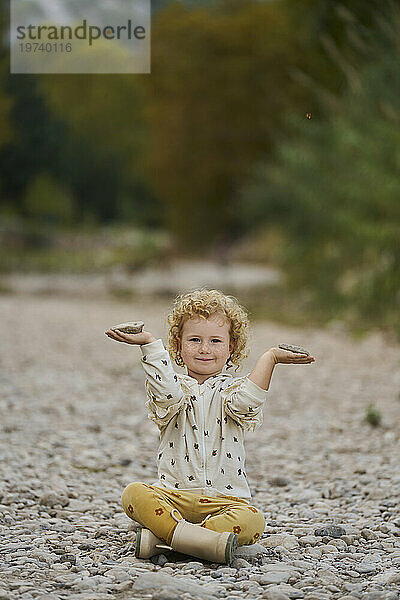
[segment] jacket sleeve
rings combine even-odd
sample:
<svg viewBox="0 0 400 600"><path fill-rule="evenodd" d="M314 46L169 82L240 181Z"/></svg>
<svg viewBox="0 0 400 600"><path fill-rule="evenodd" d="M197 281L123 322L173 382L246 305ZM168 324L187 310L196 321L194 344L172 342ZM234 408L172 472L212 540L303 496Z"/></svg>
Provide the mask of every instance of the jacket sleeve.
<svg viewBox="0 0 400 600"><path fill-rule="evenodd" d="M141 345L142 356L141 361L146 376L145 383L147 401L146 405L150 412L147 417L155 422L160 429L166 426L169 421L181 408L184 402L184 395L177 376L173 369L170 357L168 352L164 347L162 340L158 339L150 343Z"/></svg>
<svg viewBox="0 0 400 600"><path fill-rule="evenodd" d="M263 414L262 410L264 402L267 396L267 391L261 388L250 380L248 376L235 378L237 379L221 392L223 400L224 412L233 419L245 430L250 431L254 431L262 425L263 421Z"/></svg>

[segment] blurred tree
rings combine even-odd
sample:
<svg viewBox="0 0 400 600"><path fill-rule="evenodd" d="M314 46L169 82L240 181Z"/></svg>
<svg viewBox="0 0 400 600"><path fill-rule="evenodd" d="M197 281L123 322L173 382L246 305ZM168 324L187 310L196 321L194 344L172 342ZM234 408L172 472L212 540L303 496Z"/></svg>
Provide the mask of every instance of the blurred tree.
<svg viewBox="0 0 400 600"><path fill-rule="evenodd" d="M376 28L377 17L381 14L389 14L397 0L342 0L281 0L281 7L290 23L297 28L297 34L301 39L301 47L305 59L300 69L295 68L290 71L295 81L309 89L313 106L321 116L325 115L336 106L336 95L357 80L357 72L366 58L365 36Z"/></svg>
<svg viewBox="0 0 400 600"><path fill-rule="evenodd" d="M282 117L284 110L309 94L288 76L288 66L302 64L293 24L289 24L277 3L257 3L247 0L240 2L220 2L211 8L189 9L180 3L174 2L157 15L152 32L152 75L144 81L146 93L145 115L148 126L145 167L149 183L165 204L167 225L177 236L183 247L201 251L223 234L232 238L241 230L241 224L231 206L238 188L246 178L254 160L269 153L277 135L283 126Z"/></svg>
<svg viewBox="0 0 400 600"><path fill-rule="evenodd" d="M315 305L330 306L332 310L348 309L349 313L367 319L371 323L396 327L400 336L400 319L398 309L400 298L400 153L400 10L394 10L389 18L378 17L376 34L365 32L363 37L367 55L363 69L338 100L337 108L327 120L304 120L300 122L293 116L289 120L295 133L290 140L279 145L275 161L256 167L253 183L244 189L241 204L241 214L248 227L277 227L286 234L286 241L281 248L281 262L289 275L292 286L297 289L306 286L313 291Z"/></svg>
<svg viewBox="0 0 400 600"><path fill-rule="evenodd" d="M96 116L92 117L103 91L100 85L94 94L81 97L82 82L86 77L61 75L56 78L30 75L7 75L5 86L14 103L11 113L15 136L0 150L0 177L3 182L4 193L13 203L20 214L24 214L23 198L29 182L44 171L50 174L73 192L76 202L75 222L117 220L119 215L122 198L129 199L130 210L121 217L137 224L158 225L160 221L154 197L147 191L144 182L134 175L133 163L136 155L131 151L118 145L119 132L126 132L130 128L114 117L114 108L105 104L103 114L99 108ZM63 95L75 106L63 111L62 100L57 94ZM88 75L87 80L99 77Z"/></svg>
<svg viewBox="0 0 400 600"><path fill-rule="evenodd" d="M256 2L252 0L221 0L217 2L171 2L156 16L152 34L152 76L143 81L147 95L145 114L149 130L146 148L146 170L149 183L165 204L167 224L186 249L195 247L201 253L208 244L219 239L231 240L243 232L243 222L234 208L238 191L247 179L253 163L270 154L276 142L284 135L292 135L284 116L289 109L296 111L300 120L307 113L324 116L336 106L338 93L352 76L357 74L360 52L348 56L349 36L353 36L352 45L356 46L360 39L359 32L352 27L356 14L360 13L357 23L361 32L372 25L378 0L372 0L367 6L359 0L349 0L341 3L330 0L282 0L278 2Z"/></svg>
<svg viewBox="0 0 400 600"><path fill-rule="evenodd" d="M24 203L25 213L35 221L48 224L59 225L70 225L74 218L74 201L69 191L62 187L59 182L47 174L41 174L29 183L26 192Z"/></svg>
<svg viewBox="0 0 400 600"><path fill-rule="evenodd" d="M9 55L5 30L9 19L7 2L0 0L0 29L3 33L0 48L0 114L2 121L0 136L0 181L2 213L13 211L24 216L24 198L34 180L44 172L59 182L60 187L70 188L76 201L75 223L117 220L119 216L136 224L160 226L160 211L155 198L148 190L145 183L137 174L141 154L136 143L142 123L139 116L134 122L133 117L139 113L135 81L126 75L124 82L117 76L57 76L11 75L7 72L9 68Z"/></svg>
<svg viewBox="0 0 400 600"><path fill-rule="evenodd" d="M149 191L141 174L142 150L145 125L142 113L143 100L141 92L140 79L144 76L114 75L92 75L62 75L58 77L44 76L40 78L40 88L43 95L55 116L67 122L74 138L74 151L78 153L79 161L77 165L79 172L75 172L79 193L84 203L91 206L91 212L97 213L102 220L128 219L138 224L159 226L161 219L160 210L155 197ZM87 188L87 176L90 182L94 182L92 194Z"/></svg>
<svg viewBox="0 0 400 600"><path fill-rule="evenodd" d="M8 74L4 83L4 87L13 100L11 115L14 132L12 139L0 151L0 176L3 182L4 192L13 203L17 212L23 214L23 198L28 182L43 170L53 171L57 169L62 161L60 141L66 142L68 135L63 122L53 120L36 91L36 78L31 75L12 75Z"/></svg>

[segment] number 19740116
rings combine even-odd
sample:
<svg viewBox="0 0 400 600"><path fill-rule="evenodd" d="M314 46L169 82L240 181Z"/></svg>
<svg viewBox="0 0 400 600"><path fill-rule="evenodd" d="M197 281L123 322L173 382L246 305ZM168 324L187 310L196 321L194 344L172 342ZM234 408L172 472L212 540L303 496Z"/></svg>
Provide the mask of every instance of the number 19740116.
<svg viewBox="0 0 400 600"><path fill-rule="evenodd" d="M72 51L72 44L70 43L40 43L36 42L36 43L25 42L27 43L21 43L19 44L21 52L32 53L61 53L66 52L68 53Z"/></svg>

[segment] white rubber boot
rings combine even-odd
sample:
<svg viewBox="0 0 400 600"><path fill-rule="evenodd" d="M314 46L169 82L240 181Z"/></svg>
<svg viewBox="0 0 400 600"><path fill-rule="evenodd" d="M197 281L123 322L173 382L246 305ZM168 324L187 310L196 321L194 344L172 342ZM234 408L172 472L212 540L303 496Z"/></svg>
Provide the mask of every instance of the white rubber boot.
<svg viewBox="0 0 400 600"><path fill-rule="evenodd" d="M172 550L172 548L166 544L163 540L159 538L149 529L142 527L137 530L136 537L135 557L146 559L162 553L166 550ZM208 514L199 525L203 525L212 514ZM173 517L177 522L178 520L173 514Z"/></svg>
<svg viewBox="0 0 400 600"><path fill-rule="evenodd" d="M165 542L154 535L151 530L144 528L137 530L136 539L135 557L146 559L151 557L162 553L166 550L172 550L172 548L165 543Z"/></svg>
<svg viewBox="0 0 400 600"><path fill-rule="evenodd" d="M183 519L178 520L173 513L175 509L173 509L170 514L177 522L171 542L171 546L173 550L212 562L226 563L230 564L234 557L234 552L238 545L238 538L237 534L226 532L220 533L200 527L199 525L188 522Z"/></svg>

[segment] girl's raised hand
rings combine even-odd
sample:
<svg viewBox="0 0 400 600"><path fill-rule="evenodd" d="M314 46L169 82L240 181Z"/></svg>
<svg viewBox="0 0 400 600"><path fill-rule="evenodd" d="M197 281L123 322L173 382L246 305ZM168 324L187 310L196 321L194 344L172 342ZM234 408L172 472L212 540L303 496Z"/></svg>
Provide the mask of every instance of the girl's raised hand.
<svg viewBox="0 0 400 600"><path fill-rule="evenodd" d="M108 337L113 339L116 341L134 345L141 345L149 343L155 340L154 336L149 332L143 331L139 333L134 334L130 334L124 333L118 330L114 331L110 329L104 332Z"/></svg>
<svg viewBox="0 0 400 600"><path fill-rule="evenodd" d="M314 357L303 354L282 349L278 347L274 347L269 350L275 361L275 364L281 363L282 364L310 364L315 361Z"/></svg>

